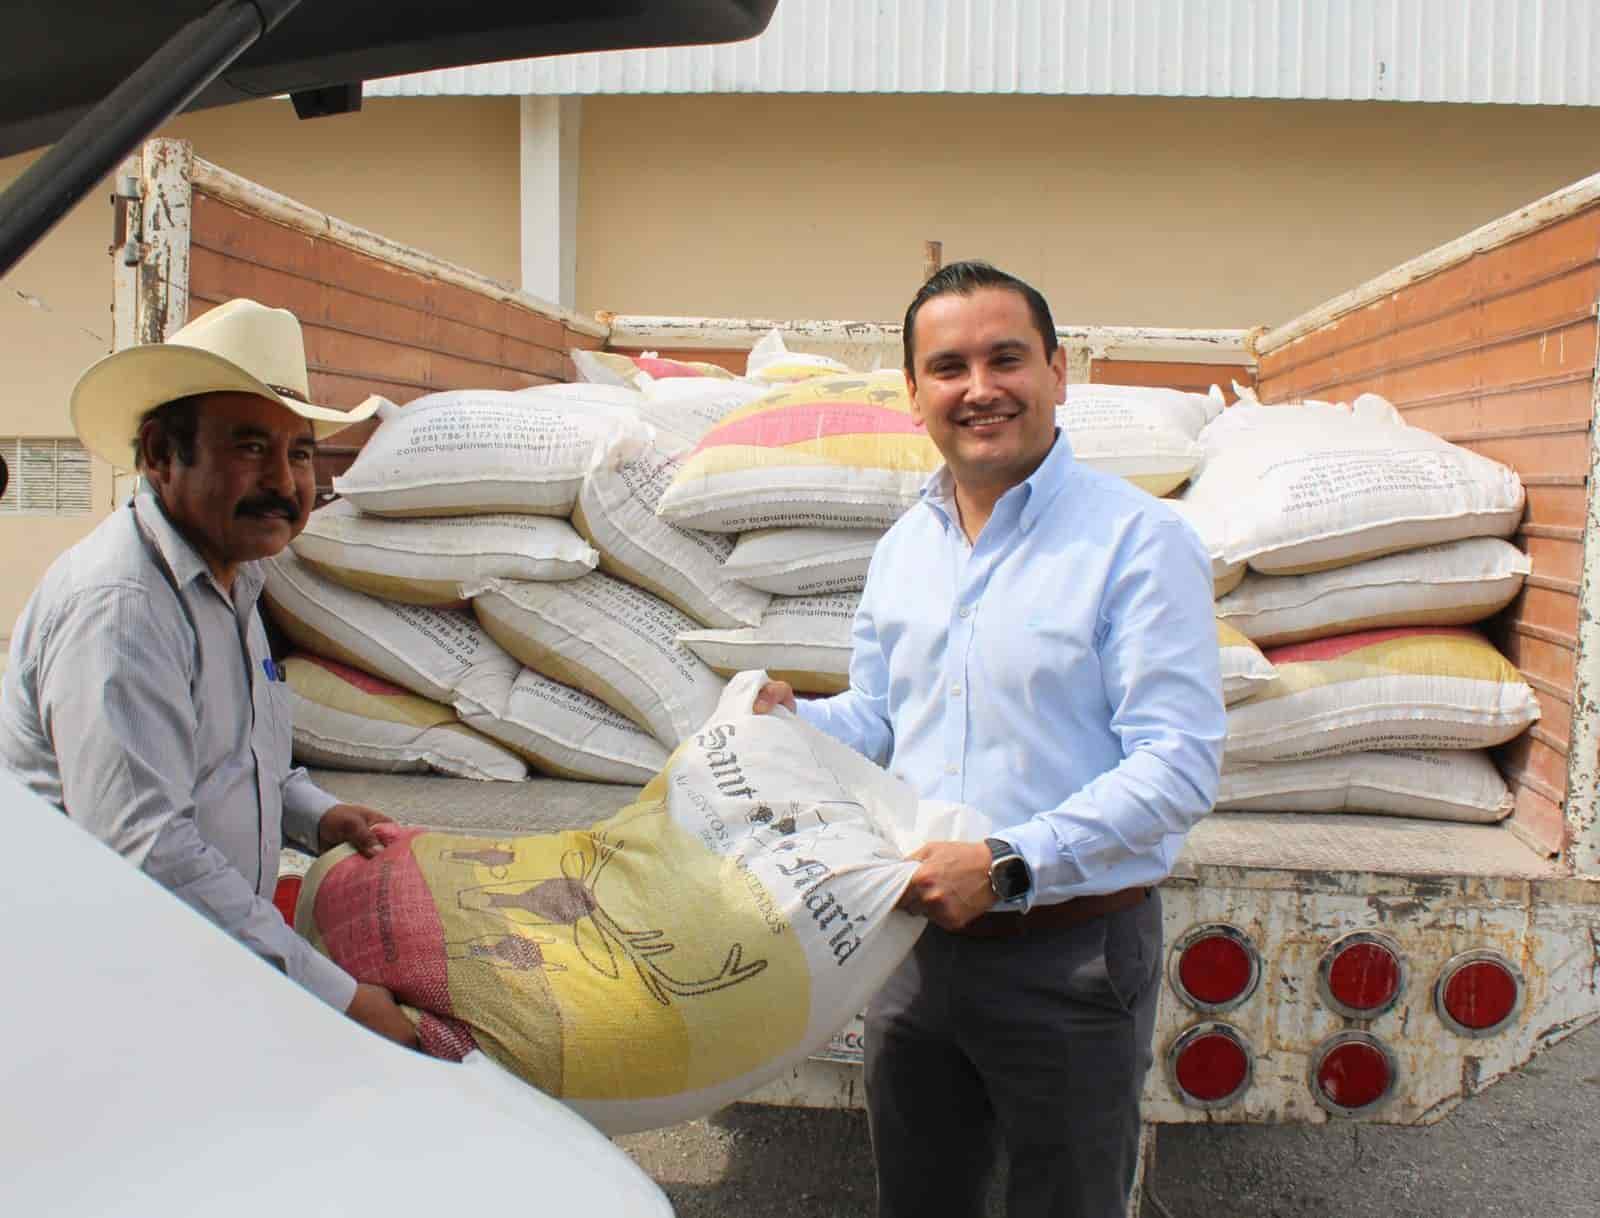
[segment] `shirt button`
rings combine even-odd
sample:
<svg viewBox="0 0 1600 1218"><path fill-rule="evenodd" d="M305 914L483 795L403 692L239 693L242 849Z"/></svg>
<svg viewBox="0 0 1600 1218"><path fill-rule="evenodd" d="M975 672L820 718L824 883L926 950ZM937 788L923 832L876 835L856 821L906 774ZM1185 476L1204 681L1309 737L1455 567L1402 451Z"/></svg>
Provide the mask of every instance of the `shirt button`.
<svg viewBox="0 0 1600 1218"><path fill-rule="evenodd" d="M945 767L945 772L947 775L954 776L959 773L959 767L954 763L948 763Z"/></svg>
<svg viewBox="0 0 1600 1218"><path fill-rule="evenodd" d="M959 610L959 617L963 619L970 617L972 610L970 606L962 606Z"/></svg>
<svg viewBox="0 0 1600 1218"><path fill-rule="evenodd" d="M963 687L959 684L953 684L950 688L950 695L957 698L961 697L963 692Z"/></svg>

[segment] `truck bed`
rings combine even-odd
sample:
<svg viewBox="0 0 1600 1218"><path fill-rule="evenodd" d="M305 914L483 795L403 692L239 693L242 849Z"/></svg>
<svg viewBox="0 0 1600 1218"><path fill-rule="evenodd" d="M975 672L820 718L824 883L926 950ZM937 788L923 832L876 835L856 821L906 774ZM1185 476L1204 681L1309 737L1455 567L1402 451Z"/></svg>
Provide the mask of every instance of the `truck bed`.
<svg viewBox="0 0 1600 1218"><path fill-rule="evenodd" d="M1493 877L1507 879L1552 879L1562 874L1558 859L1543 857L1502 825L1460 824L1412 818L1332 814L1216 813L1203 820L1190 836L1175 873L1180 878L1193 875L1198 867L1217 867L1294 872L1352 872L1398 876ZM538 833L586 826L621 809L635 798L640 788L539 778L523 783L490 783L417 775L380 775L318 770L312 775L322 787L346 800L376 807L402 822L469 832Z"/></svg>

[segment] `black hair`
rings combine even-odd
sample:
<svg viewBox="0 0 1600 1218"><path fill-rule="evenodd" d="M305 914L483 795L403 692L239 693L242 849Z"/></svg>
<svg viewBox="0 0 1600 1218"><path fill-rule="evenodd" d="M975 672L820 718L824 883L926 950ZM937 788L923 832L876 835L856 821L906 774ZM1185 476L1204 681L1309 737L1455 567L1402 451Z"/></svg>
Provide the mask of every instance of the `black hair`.
<svg viewBox="0 0 1600 1218"><path fill-rule="evenodd" d="M1041 293L1024 281L982 261L960 261L945 266L926 281L915 295L905 314L902 333L905 372L914 377L913 329L917 314L925 303L937 297L952 294L969 296L981 289L996 288L1015 292L1024 299L1043 343L1046 358L1052 358L1058 345L1053 319L1048 305Z"/></svg>
<svg viewBox="0 0 1600 1218"><path fill-rule="evenodd" d="M140 417L133 440L136 469L143 469L143 439L147 427L153 426L163 438L168 449L185 465L193 465L195 460L200 407L208 394L196 394L175 399L147 410Z"/></svg>

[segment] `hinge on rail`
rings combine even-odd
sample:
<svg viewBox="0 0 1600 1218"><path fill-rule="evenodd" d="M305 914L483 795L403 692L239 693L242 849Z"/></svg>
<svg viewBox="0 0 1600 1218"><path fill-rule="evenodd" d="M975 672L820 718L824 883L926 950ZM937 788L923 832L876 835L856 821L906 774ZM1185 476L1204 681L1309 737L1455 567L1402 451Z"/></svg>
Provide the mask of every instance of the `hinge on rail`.
<svg viewBox="0 0 1600 1218"><path fill-rule="evenodd" d="M146 249L142 239L143 197L140 180L134 174L124 174L116 179L112 197L114 212L114 232L111 252L118 257L124 266L137 266L143 259Z"/></svg>

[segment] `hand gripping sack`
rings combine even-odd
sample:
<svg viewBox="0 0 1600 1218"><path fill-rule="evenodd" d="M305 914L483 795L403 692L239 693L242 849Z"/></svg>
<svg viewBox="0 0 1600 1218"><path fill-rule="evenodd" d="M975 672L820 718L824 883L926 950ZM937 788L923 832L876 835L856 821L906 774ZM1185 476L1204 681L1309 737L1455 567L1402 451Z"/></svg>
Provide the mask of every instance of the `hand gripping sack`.
<svg viewBox="0 0 1600 1218"><path fill-rule="evenodd" d="M782 388L733 413L707 432L660 500L660 515L683 526L722 532L784 527L885 528L917 501L921 486L942 461L936 447L912 417L904 377L896 370L868 374L821 377Z"/></svg>
<svg viewBox="0 0 1600 1218"><path fill-rule="evenodd" d="M595 546L601 570L664 599L703 626L731 628L759 623L770 595L742 584L723 571L724 561L735 547L733 537L680 527L657 516L654 508L681 465L678 459L658 449L650 433L641 427L622 428L599 446L573 512L573 526Z"/></svg>
<svg viewBox="0 0 1600 1218"><path fill-rule="evenodd" d="M343 664L311 655L291 655L284 663L292 710L294 759L301 764L344 770L385 773L429 772L480 780L521 781L527 777L527 767L516 754L461 723L453 710Z"/></svg>
<svg viewBox="0 0 1600 1218"><path fill-rule="evenodd" d="M862 1007L909 951L925 923L893 908L917 865L903 860L904 835L920 816L914 792L847 748L786 713L756 716L749 710L764 674L749 672L732 684L714 712L630 807L586 830L517 838L481 838L383 826L387 849L370 861L342 848L320 858L307 876L296 910L296 928L359 980L388 986L416 1022L425 1051L457 1060L476 1047L613 1135L672 1124L705 1115L778 1077L816 1051Z"/></svg>
<svg viewBox="0 0 1600 1218"><path fill-rule="evenodd" d="M1359 633L1267 650L1277 678L1255 697L1228 708L1225 753L1229 762L1297 761L1354 752L1423 749L1476 749L1506 742L1539 719L1539 704L1521 674L1481 635L1466 628L1399 628Z"/></svg>
<svg viewBox="0 0 1600 1218"><path fill-rule="evenodd" d="M461 585L488 578L555 580L575 578L595 568L598 556L566 520L509 513L424 519L389 519L360 513L349 501L338 500L313 512L305 530L291 543L295 554L323 575L347 587L384 599L413 604L465 608Z"/></svg>
<svg viewBox="0 0 1600 1218"><path fill-rule="evenodd" d="M539 407L517 393L494 391L453 391L420 398L403 408L385 402L378 412L382 421L345 474L334 478L334 489L364 512L387 516L439 516L511 513L568 516L596 444L618 421L605 414Z"/></svg>

